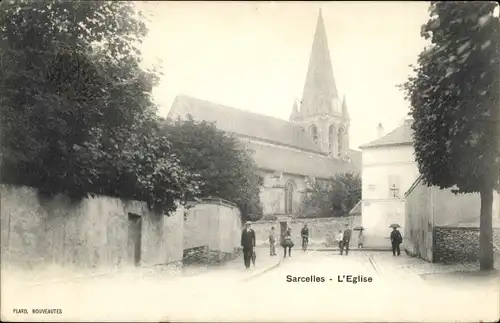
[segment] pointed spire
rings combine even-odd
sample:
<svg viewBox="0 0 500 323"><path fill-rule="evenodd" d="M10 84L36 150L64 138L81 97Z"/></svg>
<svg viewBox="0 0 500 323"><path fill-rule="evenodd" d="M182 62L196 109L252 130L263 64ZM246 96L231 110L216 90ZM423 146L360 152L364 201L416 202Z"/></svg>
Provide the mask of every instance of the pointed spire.
<svg viewBox="0 0 500 323"><path fill-rule="evenodd" d="M292 122L298 117L299 113L298 105L298 101L299 100L295 99L293 104L292 111L290 117L290 121L292 121Z"/></svg>
<svg viewBox="0 0 500 323"><path fill-rule="evenodd" d="M326 31L321 9L320 9L315 32L303 93L300 112L302 116L318 114L319 113L331 113L338 109L339 99L333 72L328 45Z"/></svg>

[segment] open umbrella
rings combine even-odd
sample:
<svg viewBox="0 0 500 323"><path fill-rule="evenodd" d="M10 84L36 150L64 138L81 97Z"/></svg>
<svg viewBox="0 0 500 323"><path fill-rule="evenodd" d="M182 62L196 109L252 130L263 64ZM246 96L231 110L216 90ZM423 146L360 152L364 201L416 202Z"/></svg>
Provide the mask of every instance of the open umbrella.
<svg viewBox="0 0 500 323"><path fill-rule="evenodd" d="M398 224L393 223L393 224L390 225L389 228L398 228L402 227Z"/></svg>
<svg viewBox="0 0 500 323"><path fill-rule="evenodd" d="M356 226L356 227L352 229L355 231L362 231L365 229L361 226Z"/></svg>

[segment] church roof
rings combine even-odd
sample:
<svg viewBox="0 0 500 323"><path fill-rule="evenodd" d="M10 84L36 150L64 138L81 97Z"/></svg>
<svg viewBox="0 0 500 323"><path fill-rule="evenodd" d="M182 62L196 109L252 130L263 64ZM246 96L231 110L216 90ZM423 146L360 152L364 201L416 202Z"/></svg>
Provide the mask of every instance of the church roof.
<svg viewBox="0 0 500 323"><path fill-rule="evenodd" d="M338 173L353 172L357 171L352 164L342 161L315 154L293 150L285 147L273 146L247 140L241 140L251 152L252 150L254 159L259 168L272 171L280 171L286 173L313 177L327 179Z"/></svg>
<svg viewBox="0 0 500 323"><path fill-rule="evenodd" d="M413 131L411 128L412 120L406 120L403 125L400 126L391 132L384 136L371 142L364 144L360 146L361 149L388 146L404 145L408 145L413 143Z"/></svg>
<svg viewBox="0 0 500 323"><path fill-rule="evenodd" d="M299 114L302 116L326 113L341 113L341 111L334 111L334 109L341 110L341 104L335 82L328 45L326 30L321 10L320 10L318 18L307 72L303 92Z"/></svg>
<svg viewBox="0 0 500 323"><path fill-rule="evenodd" d="M174 119L180 116L183 120L189 113L195 120L202 121L215 122L217 128L221 130L243 136L281 145L292 147L302 150L320 154L324 154L316 143L296 124L279 119L238 109L183 95L178 95L175 100L167 117Z"/></svg>

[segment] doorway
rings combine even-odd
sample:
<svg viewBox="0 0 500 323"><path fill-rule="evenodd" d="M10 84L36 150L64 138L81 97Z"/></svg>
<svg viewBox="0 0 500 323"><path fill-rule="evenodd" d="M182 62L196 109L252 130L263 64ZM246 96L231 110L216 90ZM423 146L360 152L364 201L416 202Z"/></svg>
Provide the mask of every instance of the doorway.
<svg viewBox="0 0 500 323"><path fill-rule="evenodd" d="M280 236L283 236L285 233L287 229L287 223L286 221L282 221L281 223L280 221Z"/></svg>
<svg viewBox="0 0 500 323"><path fill-rule="evenodd" d="M140 266L141 260L141 251L142 229L142 217L136 214L130 213L128 215L128 238L127 251L128 259L129 263L135 266Z"/></svg>

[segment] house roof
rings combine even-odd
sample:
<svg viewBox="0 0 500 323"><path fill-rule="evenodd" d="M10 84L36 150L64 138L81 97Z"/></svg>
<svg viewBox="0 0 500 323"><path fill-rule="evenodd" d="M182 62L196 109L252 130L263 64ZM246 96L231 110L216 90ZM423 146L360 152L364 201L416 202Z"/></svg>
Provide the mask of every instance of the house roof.
<svg viewBox="0 0 500 323"><path fill-rule="evenodd" d="M391 132L384 136L371 142L364 144L359 147L361 149L379 147L385 146L408 145L413 143L413 132L411 128L412 120L406 120L403 125L400 126Z"/></svg>
<svg viewBox="0 0 500 323"><path fill-rule="evenodd" d="M358 172L359 170L351 163L330 158L321 155L290 149L286 147L273 146L243 139L242 140L246 147L253 152L254 159L259 168L269 170L287 173L320 178L327 179L338 173L351 172Z"/></svg>
<svg viewBox="0 0 500 323"><path fill-rule="evenodd" d="M362 209L361 206L361 202L362 204L361 199L352 209L349 213L349 215L354 215L361 214Z"/></svg>
<svg viewBox="0 0 500 323"><path fill-rule="evenodd" d="M251 138L257 138L260 140L296 148L303 150L326 155L314 141L305 133L301 127L296 124L279 119L242 110L183 95L176 96L168 117L172 119L179 117L182 119L190 115L196 120L201 121L215 122L217 128L224 131Z"/></svg>

